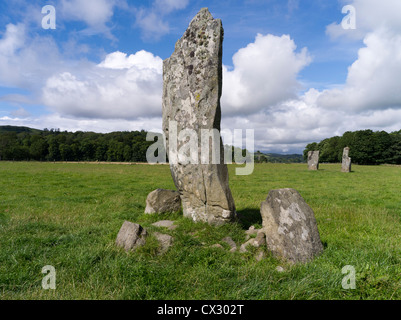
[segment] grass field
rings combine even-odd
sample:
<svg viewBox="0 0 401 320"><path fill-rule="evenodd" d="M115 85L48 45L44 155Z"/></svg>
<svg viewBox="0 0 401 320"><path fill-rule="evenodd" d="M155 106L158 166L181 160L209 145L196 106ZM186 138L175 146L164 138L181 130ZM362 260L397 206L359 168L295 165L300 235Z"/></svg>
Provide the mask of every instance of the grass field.
<svg viewBox="0 0 401 320"><path fill-rule="evenodd" d="M157 188L174 189L168 166L84 164L22 163L0 162L0 299L262 299L401 299L401 167L376 167L354 166L351 174L340 173L340 165L321 165L319 172L309 172L305 164L263 164L255 166L255 172L250 176L234 176L234 166L230 167L230 184L238 211L243 217L243 222L219 227L212 227L202 223L196 224L178 214L155 216L143 215L147 193ZM324 253L309 264L292 266L284 264L269 255L261 261L256 261L254 250L244 254L210 247L218 242L230 235L239 245L245 241L245 230L252 226L261 227L260 205L270 190L277 188L296 188L315 212L322 241L325 247ZM146 245L134 253L127 253L115 247L114 242L122 223L126 220L140 224L151 232L158 230L150 224L163 219L176 220L178 227L175 231L161 230L174 236L174 246L163 256L156 255L157 241L151 238ZM43 290L41 285L44 275L40 272L45 265L55 266L57 274L57 290ZM352 265L356 270L356 290L342 289L342 267ZM286 271L278 273L277 266L282 266Z"/></svg>

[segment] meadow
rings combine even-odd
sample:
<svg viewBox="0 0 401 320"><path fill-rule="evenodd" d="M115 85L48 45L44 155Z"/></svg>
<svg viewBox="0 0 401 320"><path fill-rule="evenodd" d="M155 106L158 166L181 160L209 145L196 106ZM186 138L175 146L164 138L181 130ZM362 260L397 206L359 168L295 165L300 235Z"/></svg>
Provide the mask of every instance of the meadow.
<svg viewBox="0 0 401 320"><path fill-rule="evenodd" d="M235 176L235 166L230 166L230 185L238 211L242 218L240 222L219 227L213 227L203 223L195 223L178 213L159 216L144 214L146 195L157 188L175 189L168 166L97 164L74 164L27 162L0 162L0 299L93 299L174 300L189 299L254 300L277 299L283 300L354 299L401 299L401 166L353 166L353 173L340 173L341 165L322 164L318 172L307 171L307 164L257 164L251 176ZM261 227L260 206L270 190L278 188L296 188L314 211L324 249L324 253L308 264L300 265L288 265L268 254L261 262L255 259L255 249L247 253L229 252L227 245L220 240L229 235L239 245L245 242L245 231L251 226ZM174 236L174 244L165 255L157 255L157 241L151 237L145 246L135 252L127 253L114 245L118 231L125 220L140 224L149 231L159 231ZM57 273L57 290L42 290L42 266L53 265ZM356 269L356 289L343 289L341 269L349 264ZM152 226L154 222L166 219L175 220L178 227L173 231ZM225 250L210 247L216 243L223 245ZM283 267L284 272L277 272L277 266Z"/></svg>

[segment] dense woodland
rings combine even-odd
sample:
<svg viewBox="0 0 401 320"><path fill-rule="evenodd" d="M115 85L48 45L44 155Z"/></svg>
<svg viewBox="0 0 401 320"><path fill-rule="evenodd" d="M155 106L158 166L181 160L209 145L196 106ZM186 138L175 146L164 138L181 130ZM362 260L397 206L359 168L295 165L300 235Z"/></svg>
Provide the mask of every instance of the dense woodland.
<svg viewBox="0 0 401 320"><path fill-rule="evenodd" d="M146 141L147 132L143 131L125 132L116 132L105 134L79 131L74 133L68 132L61 132L57 129L49 129L39 130L22 127L4 126L0 128L0 159L19 161L25 160L44 161L98 161L121 162L146 162L146 152L149 146L155 143Z"/></svg>
<svg viewBox="0 0 401 320"><path fill-rule="evenodd" d="M62 132L58 129L50 129L38 130L25 127L5 126L0 126L0 160L9 161L84 161L131 162L147 162L146 153L148 149L155 141L146 141L147 131L115 132L105 134L79 131L74 133L66 131ZM234 160L234 148L230 146L224 146L232 149L232 157ZM241 154L246 155L245 150Z"/></svg>
<svg viewBox="0 0 401 320"><path fill-rule="evenodd" d="M352 159L352 163L363 165L397 164L401 164L401 131L389 133L382 131L373 132L372 130L362 130L364 131L347 132L341 137L338 136L326 139L318 143L312 143L308 145L304 151L304 158L306 161L309 150L310 151L320 150L320 162L334 163L342 161L343 148L350 147L350 153L349 155Z"/></svg>

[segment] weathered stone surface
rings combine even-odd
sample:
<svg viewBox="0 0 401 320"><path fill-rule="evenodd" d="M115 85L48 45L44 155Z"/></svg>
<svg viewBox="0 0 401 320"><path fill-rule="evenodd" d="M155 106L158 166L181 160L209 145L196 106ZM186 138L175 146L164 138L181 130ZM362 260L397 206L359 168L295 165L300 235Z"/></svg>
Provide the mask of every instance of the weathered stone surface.
<svg viewBox="0 0 401 320"><path fill-rule="evenodd" d="M224 160L224 150L220 136L216 145L220 147L217 157L220 162L212 161L212 144L209 140L210 153L208 161L201 162L202 130L216 129L220 132L221 113L220 100L222 92L222 54L223 30L221 20L213 18L207 8L202 8L191 22L189 27L181 39L176 43L175 50L171 57L164 61L163 68L163 79L164 83L163 96L163 128L166 138L167 149L169 154L171 173L176 186L181 195L184 216L190 217L195 221L202 221L218 225L235 220L236 214L234 202L228 182L228 170ZM190 163L186 164L181 161L174 161L182 146L187 144L187 140L170 141L170 133L173 138L175 129L178 134L186 130L196 133L198 149L197 154L198 163ZM170 128L170 121L176 121L176 127ZM177 144L176 150L169 146Z"/></svg>
<svg viewBox="0 0 401 320"><path fill-rule="evenodd" d="M320 152L318 151L309 151L308 154L308 166L309 170L318 170L319 168L319 156Z"/></svg>
<svg viewBox="0 0 401 320"><path fill-rule="evenodd" d="M293 263L304 262L308 262L323 251L323 248L313 211L296 190L292 189L271 190L266 200L261 205L261 213L263 221L263 226L266 237L266 243L268 248L276 257L281 258Z"/></svg>
<svg viewBox="0 0 401 320"><path fill-rule="evenodd" d="M266 240L265 233L263 231L259 231L255 239L254 240L253 245L258 248L259 247L264 246L262 245L266 244Z"/></svg>
<svg viewBox="0 0 401 320"><path fill-rule="evenodd" d="M122 247L127 251L134 250L139 247L146 243L147 231L138 224L133 223L125 221L122 226L117 236L116 243L117 246Z"/></svg>
<svg viewBox="0 0 401 320"><path fill-rule="evenodd" d="M252 238L247 240L244 244L242 244L240 248L240 252L248 252L247 247L250 246L250 245L256 247L254 248L258 248L266 244L266 240L264 232L265 231L259 230L258 231L256 238ZM256 228L255 230L257 230Z"/></svg>
<svg viewBox="0 0 401 320"><path fill-rule="evenodd" d="M163 220L152 224L154 226L158 227L162 227L170 229L170 230L174 229L176 228L173 228L177 226L174 226L174 221L167 220Z"/></svg>
<svg viewBox="0 0 401 320"><path fill-rule="evenodd" d="M258 262L259 261L263 260L266 256L266 255L264 251L259 251L255 256L255 258Z"/></svg>
<svg viewBox="0 0 401 320"><path fill-rule="evenodd" d="M257 233L261 230L259 229L257 229L253 226L252 226L246 231L244 232L248 235L254 235L259 234Z"/></svg>
<svg viewBox="0 0 401 320"><path fill-rule="evenodd" d="M231 237L227 237L221 240L226 243L230 246L230 249L231 247L230 251L233 252L237 250L237 246L236 244Z"/></svg>
<svg viewBox="0 0 401 320"><path fill-rule="evenodd" d="M165 234L157 233L159 232L154 232L153 234L159 242L160 244L159 254L163 254L167 252L170 247L172 246L173 242L173 237L169 235Z"/></svg>
<svg viewBox="0 0 401 320"><path fill-rule="evenodd" d="M342 159L342 172L346 172L347 173L351 172L351 158L349 156L349 152L350 148L349 147L345 147L347 148L344 148Z"/></svg>
<svg viewBox="0 0 401 320"><path fill-rule="evenodd" d="M151 192L148 196L146 200L146 205L145 212L146 214L163 213L171 213L180 211L181 207L181 202L180 193L176 191L160 189L158 189Z"/></svg>

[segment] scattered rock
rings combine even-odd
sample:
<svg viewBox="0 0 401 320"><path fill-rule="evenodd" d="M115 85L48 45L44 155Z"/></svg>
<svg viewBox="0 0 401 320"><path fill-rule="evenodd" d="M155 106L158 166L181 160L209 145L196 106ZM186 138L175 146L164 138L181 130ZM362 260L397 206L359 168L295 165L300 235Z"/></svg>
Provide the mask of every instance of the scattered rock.
<svg viewBox="0 0 401 320"><path fill-rule="evenodd" d="M224 247L220 244L215 244L210 247L212 248L216 248L223 249L224 251Z"/></svg>
<svg viewBox="0 0 401 320"><path fill-rule="evenodd" d="M281 273L285 271L285 269L283 267L279 266L276 268L276 271Z"/></svg>
<svg viewBox="0 0 401 320"><path fill-rule="evenodd" d="M242 253L248 252L247 247L250 245L254 245L254 240L256 239L251 239L249 240L243 244L241 246L239 251Z"/></svg>
<svg viewBox="0 0 401 320"><path fill-rule="evenodd" d="M163 220L152 224L153 226L160 227L168 228L170 230L174 230L178 227L177 226L173 224L176 222L168 220L167 220Z"/></svg>
<svg viewBox="0 0 401 320"><path fill-rule="evenodd" d="M168 249L172 246L173 242L173 237L169 235L165 234L161 234L161 233L156 232L152 234L157 238L161 246L159 253L162 254L168 251Z"/></svg>
<svg viewBox="0 0 401 320"><path fill-rule="evenodd" d="M323 251L323 246L321 242L313 210L309 207L300 194L293 189L270 190L266 201L261 204L261 212L267 247L277 257L282 258L292 263L307 262L311 260Z"/></svg>
<svg viewBox="0 0 401 320"><path fill-rule="evenodd" d="M237 250L237 246L236 244L231 237L227 237L221 240L226 243L231 247L230 252L233 252Z"/></svg>
<svg viewBox="0 0 401 320"><path fill-rule="evenodd" d="M125 221L122 226L117 236L116 243L117 246L122 247L127 251L134 250L139 247L146 243L147 231L138 224L132 223L128 221Z"/></svg>
<svg viewBox="0 0 401 320"><path fill-rule="evenodd" d="M253 247L258 248L266 244L265 234L264 234L263 230L258 230L256 238L252 238L248 239L247 240L244 244L242 244L239 251L243 253L248 251L247 248L250 245L255 246Z"/></svg>
<svg viewBox="0 0 401 320"><path fill-rule="evenodd" d="M181 201L179 192L170 190L158 189L151 192L148 196L146 200L146 207L145 212L146 214L163 213L172 213L180 211L181 207Z"/></svg>
<svg viewBox="0 0 401 320"><path fill-rule="evenodd" d="M177 189L180 193L183 207L183 214L196 222L201 221L215 225L219 225L236 220L236 212L234 202L228 182L228 169L224 161L224 150L220 134L215 140L207 158L202 152L202 133L211 132L215 129L220 132L221 112L220 100L222 92L222 55L223 29L221 20L213 18L207 8L203 8L194 18L182 38L176 43L174 52L171 57L165 60L163 64L163 129L166 139L166 145L169 155L171 173ZM191 142L176 137L181 133L191 131ZM192 145L189 157L189 145Z"/></svg>
<svg viewBox="0 0 401 320"><path fill-rule="evenodd" d="M266 255L264 251L260 251L256 254L255 259L258 261L260 261L264 259Z"/></svg>
<svg viewBox="0 0 401 320"><path fill-rule="evenodd" d="M309 151L308 154L308 166L309 170L318 170L319 168L319 157L320 151Z"/></svg>
<svg viewBox="0 0 401 320"><path fill-rule="evenodd" d="M258 248L266 244L266 240L265 233L263 231L259 231L256 238L254 240L252 244L257 248Z"/></svg>
<svg viewBox="0 0 401 320"><path fill-rule="evenodd" d="M246 234L251 236L252 235L256 235L260 230L261 229L257 229L253 226L252 226L246 231L245 232Z"/></svg>

